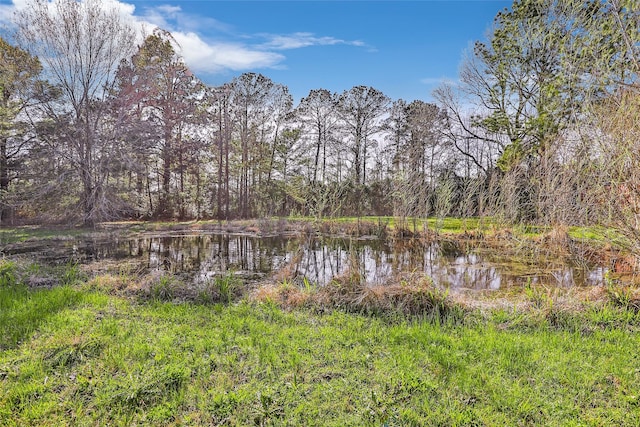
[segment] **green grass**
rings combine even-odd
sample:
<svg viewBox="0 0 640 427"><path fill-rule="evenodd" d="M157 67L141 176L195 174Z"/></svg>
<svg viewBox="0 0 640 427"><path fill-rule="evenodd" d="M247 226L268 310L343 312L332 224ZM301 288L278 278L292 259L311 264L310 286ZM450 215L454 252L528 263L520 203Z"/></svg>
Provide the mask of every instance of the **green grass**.
<svg viewBox="0 0 640 427"><path fill-rule="evenodd" d="M365 216L360 218L352 217L324 218L324 221L334 221L340 223L354 223L358 221L385 224L391 229L401 226L413 230L414 226L417 231L422 231L426 225L428 229L434 230L438 230L445 233L461 233L465 231L480 230L485 229L493 223L492 219L475 217L467 218L455 218L451 217L439 218L405 218L403 222L398 218L389 216ZM313 221L313 218L303 218L301 217L296 220L304 220Z"/></svg>
<svg viewBox="0 0 640 427"><path fill-rule="evenodd" d="M96 425L196 425L387 426L551 425L636 426L640 424L640 317L636 313L609 305L573 313L548 310L525 314L503 310L484 317L469 315L464 322L429 322L350 314L335 310L321 313L304 310L284 311L272 304L172 304L158 299L145 302L130 300L68 285L45 290L31 290L18 283L15 266L2 263L0 283L0 426Z"/></svg>
<svg viewBox="0 0 640 427"><path fill-rule="evenodd" d="M0 350L13 347L29 336L50 318L58 313L76 305L82 300L82 293L67 286L62 286L46 291L30 291L24 286L18 283L13 264L8 262L0 262Z"/></svg>
<svg viewBox="0 0 640 427"><path fill-rule="evenodd" d="M75 228L56 229L54 228L45 228L37 226L24 226L26 227L0 228L0 244L6 244L36 240L61 239L69 239L90 233L94 230L89 229Z"/></svg>
<svg viewBox="0 0 640 427"><path fill-rule="evenodd" d="M624 248L630 246L628 239L625 237L618 231L614 229L598 226L585 226L581 227L573 226L575 227L570 227L568 232L570 237L577 240L584 241L601 245L606 244L610 244L615 246Z"/></svg>

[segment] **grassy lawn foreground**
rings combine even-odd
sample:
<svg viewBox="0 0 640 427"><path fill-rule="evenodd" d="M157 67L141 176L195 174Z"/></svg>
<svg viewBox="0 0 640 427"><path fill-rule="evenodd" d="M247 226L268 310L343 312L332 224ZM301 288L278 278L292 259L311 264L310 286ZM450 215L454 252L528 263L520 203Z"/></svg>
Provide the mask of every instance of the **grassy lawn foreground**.
<svg viewBox="0 0 640 427"><path fill-rule="evenodd" d="M638 315L612 308L593 313L565 328L543 320L536 324L518 322L514 313L497 312L488 318L454 322L401 321L332 311L323 315L306 310L283 311L271 304L202 305L136 301L67 285L51 289L31 290L17 283L6 273L0 291L0 425L336 425L462 425L640 425L640 341Z"/></svg>

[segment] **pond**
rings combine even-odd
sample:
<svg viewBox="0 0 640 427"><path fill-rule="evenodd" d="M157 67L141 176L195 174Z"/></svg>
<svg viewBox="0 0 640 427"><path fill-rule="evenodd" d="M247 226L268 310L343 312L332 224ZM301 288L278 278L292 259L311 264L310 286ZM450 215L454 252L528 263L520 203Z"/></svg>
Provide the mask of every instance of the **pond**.
<svg viewBox="0 0 640 427"><path fill-rule="evenodd" d="M83 264L111 261L132 263L145 271L161 270L185 276L191 282L197 284L216 276L232 272L248 280L261 280L275 276L299 283L304 281L324 285L336 277L354 269L372 286L391 283L403 274L411 273L427 274L437 284L444 287L482 290L489 289L501 289L533 283L564 287L597 285L602 283L607 269L602 266L584 264L576 265L563 260L555 254L523 251L500 251L476 243L448 240L434 242L406 241L389 242L376 239L363 239L281 236L261 237L252 234L190 233L165 233L132 237L100 237L31 242L7 245L0 251L6 256L27 256L45 263L77 262Z"/></svg>

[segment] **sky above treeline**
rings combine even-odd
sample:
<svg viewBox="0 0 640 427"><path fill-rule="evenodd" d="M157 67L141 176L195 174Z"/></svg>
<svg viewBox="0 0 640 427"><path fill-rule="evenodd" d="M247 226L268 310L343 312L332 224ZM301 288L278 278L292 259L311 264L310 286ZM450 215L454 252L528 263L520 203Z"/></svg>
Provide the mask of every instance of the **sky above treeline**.
<svg viewBox="0 0 640 427"><path fill-rule="evenodd" d="M372 86L394 99L432 101L431 92L442 81L456 82L460 64L465 53L471 51L474 41L485 40L496 13L511 6L511 1L486 0L394 1L284 1L130 0L126 1L102 0L104 4L118 6L123 15L141 25L149 32L157 25L171 32L177 41L187 64L206 84L217 85L227 82L244 72L259 72L288 87L297 102L311 90L321 88L340 93L356 85ZM23 6L28 0L0 0L0 24L6 27L14 10Z"/></svg>

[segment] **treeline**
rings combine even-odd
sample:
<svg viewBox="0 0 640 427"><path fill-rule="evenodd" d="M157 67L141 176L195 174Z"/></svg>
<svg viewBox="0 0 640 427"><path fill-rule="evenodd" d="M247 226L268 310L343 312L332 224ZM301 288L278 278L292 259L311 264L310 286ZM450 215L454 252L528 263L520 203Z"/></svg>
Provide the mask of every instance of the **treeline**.
<svg viewBox="0 0 640 427"><path fill-rule="evenodd" d="M115 10L108 10L98 0L60 0L51 5L44 1L32 1L14 17L17 31L11 43L0 38L0 224L31 221L92 223L121 218L243 218L298 214L318 217L341 215L394 215L403 217L491 215L513 222L634 224L640 209L639 129L640 13L638 1L521 0L498 14L488 41L477 43L462 66L459 83L441 86L434 92L436 102L393 100L372 87L357 86L338 94L317 88L295 105L287 87L257 73L244 73L223 86L211 87L198 80L177 53L171 34L158 28L136 45L137 33Z"/></svg>

